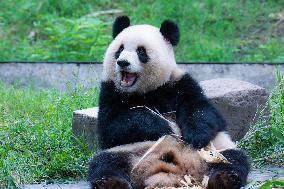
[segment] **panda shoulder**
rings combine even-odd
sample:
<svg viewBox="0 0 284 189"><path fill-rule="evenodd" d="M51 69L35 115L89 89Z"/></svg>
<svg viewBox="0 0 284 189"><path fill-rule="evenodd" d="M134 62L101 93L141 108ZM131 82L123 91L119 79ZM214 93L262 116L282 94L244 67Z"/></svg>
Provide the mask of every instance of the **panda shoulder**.
<svg viewBox="0 0 284 189"><path fill-rule="evenodd" d="M187 72L177 67L173 69L171 73L170 80L172 82L177 82L181 80L186 74L187 76Z"/></svg>
<svg viewBox="0 0 284 189"><path fill-rule="evenodd" d="M170 81L174 83L178 83L178 84L183 86L192 85L192 84L195 85L199 86L198 82L190 75L191 74L179 68L177 68L173 70L171 76Z"/></svg>

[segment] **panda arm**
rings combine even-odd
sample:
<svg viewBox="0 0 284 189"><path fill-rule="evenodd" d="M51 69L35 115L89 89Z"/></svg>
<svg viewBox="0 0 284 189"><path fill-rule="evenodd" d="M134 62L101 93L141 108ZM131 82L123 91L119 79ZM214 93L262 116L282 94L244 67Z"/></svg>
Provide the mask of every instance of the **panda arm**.
<svg viewBox="0 0 284 189"><path fill-rule="evenodd" d="M88 175L88 180L90 183L92 189L95 188L101 188L101 184L102 185L106 188L111 188L112 183L116 183L118 188L126 188L122 186L128 185L128 186L132 185L129 173L130 173L131 169L131 153L129 152L125 152L121 151L113 152L105 150L104 151L98 152L94 155L89 164Z"/></svg>
<svg viewBox="0 0 284 189"><path fill-rule="evenodd" d="M171 134L172 132L171 128L166 120L153 113L148 109L143 107L139 108L132 109L122 103L121 95L116 93L113 84L103 83L101 87L100 100L99 104L98 127L98 141L99 147L103 149L108 148L119 145L148 140L156 140L162 136L166 134Z"/></svg>
<svg viewBox="0 0 284 189"><path fill-rule="evenodd" d="M176 115L177 119L177 123L181 129L183 139L188 143L193 145L193 147L197 148L201 148L207 145L217 134L217 133L225 130L225 122L220 114L209 101L205 96L201 88L197 82L186 73L178 83L178 94L177 111Z"/></svg>

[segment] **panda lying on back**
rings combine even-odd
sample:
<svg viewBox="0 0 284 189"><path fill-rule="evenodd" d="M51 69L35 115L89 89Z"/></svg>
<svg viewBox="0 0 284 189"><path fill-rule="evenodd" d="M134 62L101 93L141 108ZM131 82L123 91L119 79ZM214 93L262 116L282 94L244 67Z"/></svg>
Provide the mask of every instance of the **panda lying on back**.
<svg viewBox="0 0 284 189"><path fill-rule="evenodd" d="M188 74L179 69L175 60L173 48L179 42L179 29L175 23L168 21L164 21L159 28L148 25L138 25L130 26L130 21L128 17L122 16L116 19L113 25L113 40L106 52L103 64L104 68L99 104L97 145L100 151L121 145L145 141L156 141L162 136L175 133L181 135L182 140L197 149L204 147L211 141L218 149L225 149L236 148L234 144L226 133L226 124L219 112L215 109L204 95L202 90L196 81ZM133 188L135 184L132 183L130 173L130 159L133 154L116 151L115 152L107 150L94 156L89 169L89 180L93 188L108 189L122 188L127 189ZM245 155L240 150L228 150L221 153L235 163L217 167L211 170L210 177L212 183L216 183L215 188L227 188L233 186L237 188L245 184L249 168ZM176 125L160 116L170 112L174 113Z"/></svg>
<svg viewBox="0 0 284 189"><path fill-rule="evenodd" d="M180 181L186 175L192 176L195 187L197 185L211 189L234 189L240 188L246 178L248 164L247 164L245 155L240 151L233 149L228 149L219 153L215 150L204 151L204 149L198 151L185 143L176 136L169 136L167 135L154 142L150 141L138 142L131 144L123 145L104 150L96 154L91 162L90 167L89 178L93 188L106 189L104 188L117 189L142 189L146 187L150 189L166 187L177 187L182 185ZM205 177L209 179L203 183Z"/></svg>

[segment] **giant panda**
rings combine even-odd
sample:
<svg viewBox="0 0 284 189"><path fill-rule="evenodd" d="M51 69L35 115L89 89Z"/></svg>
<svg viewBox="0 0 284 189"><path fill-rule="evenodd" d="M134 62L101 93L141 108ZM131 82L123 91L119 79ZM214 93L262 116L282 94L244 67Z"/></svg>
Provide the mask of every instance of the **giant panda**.
<svg viewBox="0 0 284 189"><path fill-rule="evenodd" d="M120 16L113 22L113 40L106 51L103 63L103 74L100 91L97 131L97 145L99 152L95 154L90 163L88 177L92 188L107 189L114 189L119 188L123 189L138 188L132 179L131 170L131 163L136 156L134 151L145 151L145 142L156 141L164 135L175 134L179 135L186 144L194 149L199 149L212 142L217 149L223 149L222 154L234 163L226 165L213 166L210 170L209 182L211 188L239 188L245 184L249 170L249 165L246 155L241 151L237 149L234 143L226 132L226 123L220 114L207 98L198 84L190 75L179 68L176 64L173 47L178 44L180 35L178 26L174 23L167 20L163 22L159 28L149 25L136 25L130 26L130 19L126 16ZM131 145L132 150L125 150L125 145ZM169 114L173 119L168 119Z"/></svg>

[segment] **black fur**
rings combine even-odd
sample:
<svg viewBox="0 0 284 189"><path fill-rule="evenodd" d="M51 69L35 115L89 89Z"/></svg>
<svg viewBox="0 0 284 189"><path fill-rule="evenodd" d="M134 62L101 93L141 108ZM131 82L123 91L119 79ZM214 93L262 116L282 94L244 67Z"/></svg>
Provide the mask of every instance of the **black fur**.
<svg viewBox="0 0 284 189"><path fill-rule="evenodd" d="M108 83L102 83L99 104L98 129L98 147L103 149L113 147L118 145L147 140L156 140L163 135L172 133L168 125L167 121L154 114L150 111L144 108L129 109L132 107L145 104L147 99L144 99L143 96L137 95L130 95L121 93L116 90L113 82Z"/></svg>
<svg viewBox="0 0 284 189"><path fill-rule="evenodd" d="M92 159L89 166L88 179L88 180L91 184L91 188L94 189L130 189L132 184L131 185L131 181L129 177L130 171L131 171L129 165L130 159L128 158L131 158L128 153L120 152L112 153L103 151L94 155L93 160Z"/></svg>
<svg viewBox="0 0 284 189"><path fill-rule="evenodd" d="M180 32L178 26L174 23L168 20L166 20L161 24L160 31L165 38L166 39L174 46L178 44L180 36Z"/></svg>
<svg viewBox="0 0 284 189"><path fill-rule="evenodd" d="M119 145L148 140L154 141L166 134L171 134L172 132L169 126L168 122L144 107L136 108L132 108L138 106L146 106L161 113L176 111L176 115L177 123L181 129L183 138L187 143L191 144L196 148L200 148L205 146L221 131L225 131L225 123L222 117L216 109L208 101L198 83L187 74L185 74L180 81L174 83L170 82L159 88L146 94L134 94L122 93L116 90L113 82L103 82L101 86L101 90L99 102L98 127L98 148L105 149Z"/></svg>
<svg viewBox="0 0 284 189"><path fill-rule="evenodd" d="M139 59L142 63L147 63L149 60L149 56L147 54L145 47L141 46L139 46L136 51Z"/></svg>
<svg viewBox="0 0 284 189"><path fill-rule="evenodd" d="M241 150L231 149L230 150L226 150L222 152L221 152L228 160L231 164L225 164L219 163L211 164L210 167L210 173L208 185L208 189L238 189L242 187L246 184L247 177L250 170L250 164L245 153Z"/></svg>
<svg viewBox="0 0 284 189"><path fill-rule="evenodd" d="M113 24L113 26L112 35L113 39L124 29L130 26L130 19L126 16L120 16L116 18Z"/></svg>
<svg viewBox="0 0 284 189"><path fill-rule="evenodd" d="M130 64L128 61L124 60L120 60L118 61L117 62L117 66L118 64L121 68L125 68L129 66Z"/></svg>
<svg viewBox="0 0 284 189"><path fill-rule="evenodd" d="M115 53L115 57L114 55L115 59L118 59L121 53L124 49L124 47L122 44L116 52Z"/></svg>
<svg viewBox="0 0 284 189"><path fill-rule="evenodd" d="M178 84L178 93L177 95L178 99L176 113L177 123L181 128L183 138L187 143L191 144L196 148L201 148L205 146L216 136L218 132L225 131L226 129L226 124L221 114L217 110L209 101L203 93L203 91L199 85L190 75L186 74L181 80Z"/></svg>

